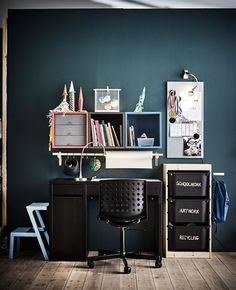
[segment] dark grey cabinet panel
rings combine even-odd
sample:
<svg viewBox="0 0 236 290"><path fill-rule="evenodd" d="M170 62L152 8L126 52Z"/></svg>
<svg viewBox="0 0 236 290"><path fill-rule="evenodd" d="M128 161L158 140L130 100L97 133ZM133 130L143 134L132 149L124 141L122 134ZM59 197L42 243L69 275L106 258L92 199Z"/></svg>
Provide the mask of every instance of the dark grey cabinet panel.
<svg viewBox="0 0 236 290"><path fill-rule="evenodd" d="M87 256L87 206L86 189L83 185L77 186L59 184L55 186L52 184L51 188L50 219L50 260L62 260L85 261Z"/></svg>

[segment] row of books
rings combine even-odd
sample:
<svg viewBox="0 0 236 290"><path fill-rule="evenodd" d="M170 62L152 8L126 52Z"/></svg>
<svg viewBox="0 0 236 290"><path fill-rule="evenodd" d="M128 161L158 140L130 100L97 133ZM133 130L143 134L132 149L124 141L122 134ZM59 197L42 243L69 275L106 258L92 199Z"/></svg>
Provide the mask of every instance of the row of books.
<svg viewBox="0 0 236 290"><path fill-rule="evenodd" d="M122 135L123 137L122 129L122 125L119 125L119 136L115 129L113 125L109 122L105 123L104 119L100 121L92 118L91 119L91 132L92 136L93 146L99 146L100 143L104 146L113 147L117 146L119 147L123 146L123 140Z"/></svg>

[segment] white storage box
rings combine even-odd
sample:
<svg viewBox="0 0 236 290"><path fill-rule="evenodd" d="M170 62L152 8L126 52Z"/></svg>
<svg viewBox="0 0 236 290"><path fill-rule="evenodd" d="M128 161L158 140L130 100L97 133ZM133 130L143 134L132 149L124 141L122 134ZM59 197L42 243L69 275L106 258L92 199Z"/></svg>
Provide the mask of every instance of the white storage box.
<svg viewBox="0 0 236 290"><path fill-rule="evenodd" d="M150 147L148 146L153 147L154 145L154 139L156 138L137 138L138 142L138 146L143 147Z"/></svg>

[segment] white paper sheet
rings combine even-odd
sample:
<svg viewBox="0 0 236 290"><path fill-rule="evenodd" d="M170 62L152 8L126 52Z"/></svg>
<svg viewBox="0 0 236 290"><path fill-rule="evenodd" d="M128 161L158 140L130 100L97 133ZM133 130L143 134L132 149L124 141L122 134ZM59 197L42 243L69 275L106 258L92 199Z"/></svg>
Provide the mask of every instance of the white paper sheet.
<svg viewBox="0 0 236 290"><path fill-rule="evenodd" d="M106 151L106 168L135 168L139 169L141 168L152 169L152 151L141 151L143 152L137 151L138 152L130 151Z"/></svg>
<svg viewBox="0 0 236 290"><path fill-rule="evenodd" d="M187 119L190 121L201 121L201 93L199 92L195 92L194 95L182 94L181 97L182 115Z"/></svg>

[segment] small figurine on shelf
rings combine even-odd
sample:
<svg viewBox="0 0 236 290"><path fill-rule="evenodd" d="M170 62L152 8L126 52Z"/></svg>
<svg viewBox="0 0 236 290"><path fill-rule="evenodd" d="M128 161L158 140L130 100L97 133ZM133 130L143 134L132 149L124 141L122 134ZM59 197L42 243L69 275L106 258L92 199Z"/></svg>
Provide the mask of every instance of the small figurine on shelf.
<svg viewBox="0 0 236 290"><path fill-rule="evenodd" d="M74 88L73 81L70 82L69 95L69 107L71 111L75 111L75 92Z"/></svg>
<svg viewBox="0 0 236 290"><path fill-rule="evenodd" d="M140 96L139 97L139 101L136 105L136 107L134 111L135 112L142 112L143 108L144 108L143 106L145 98L145 87L144 87Z"/></svg>
<svg viewBox="0 0 236 290"><path fill-rule="evenodd" d="M81 112L83 111L83 96L82 87L80 87L78 101L78 111Z"/></svg>
<svg viewBox="0 0 236 290"><path fill-rule="evenodd" d="M67 94L68 96L67 89L66 85L65 83L64 88L62 93L63 101L63 102L67 102Z"/></svg>

